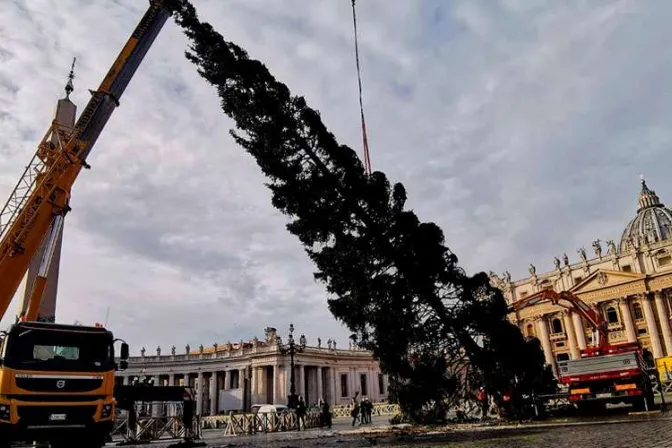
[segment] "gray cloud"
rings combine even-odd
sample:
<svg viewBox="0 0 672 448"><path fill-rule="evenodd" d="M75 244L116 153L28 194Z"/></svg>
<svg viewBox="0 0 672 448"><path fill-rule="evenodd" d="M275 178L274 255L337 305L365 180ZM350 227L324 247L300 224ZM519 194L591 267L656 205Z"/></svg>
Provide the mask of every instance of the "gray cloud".
<svg viewBox="0 0 672 448"><path fill-rule="evenodd" d="M531 261L542 271L551 267L552 257L567 252L571 259L594 238L617 238L635 211L639 172L644 173L663 200L672 200L672 190L665 181L670 158L672 106L669 83L672 57L660 49L672 33L665 21L672 11L667 2L603 1L403 1L373 0L358 3L365 103L373 166L408 186L409 204L425 220L436 222L445 230L447 241L469 271L508 270L521 277ZM187 38L169 21L137 73L89 159L92 170L83 172L73 190L73 211L67 220L58 312L63 321L102 321L109 310L111 328L136 347L199 345L260 335L266 324L285 329L291 320L312 339L337 336L343 346L348 333L327 311L324 287L313 280L313 269L297 240L285 231L286 218L272 208L264 178L252 159L228 136L232 122L221 113L216 95L183 56ZM90 89L96 88L146 7L146 2L62 0L47 13L35 3L12 1L0 4L0 194L8 194L47 127L73 56L78 57L74 100L82 111ZM296 94L303 94L341 141L360 151L361 141L349 2L288 0L233 0L226 2L193 0L202 17L261 61Z"/></svg>

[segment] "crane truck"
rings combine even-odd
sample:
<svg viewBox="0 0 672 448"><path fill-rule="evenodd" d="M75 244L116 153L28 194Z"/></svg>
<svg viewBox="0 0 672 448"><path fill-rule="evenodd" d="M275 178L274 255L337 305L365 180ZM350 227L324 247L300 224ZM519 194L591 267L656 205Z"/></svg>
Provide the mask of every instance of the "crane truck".
<svg viewBox="0 0 672 448"><path fill-rule="evenodd" d="M91 98L72 129L67 129L53 121L33 157L0 214L0 319L4 316L33 258L45 246L39 272L33 284L26 313L5 332L0 333L0 448L9 447L13 441L48 441L52 447L70 447L75 439L89 447L103 446L113 426L117 410L115 395L115 371L126 369L129 352L128 344L115 338L112 332L97 324L92 326L68 325L36 321L44 288L54 242L68 212L71 190L82 168L88 169L87 158L113 112L120 104L120 100L131 79L171 13L161 0L150 0L148 8L96 91L91 91ZM119 354L115 357L115 342L121 342Z"/></svg>
<svg viewBox="0 0 672 448"><path fill-rule="evenodd" d="M509 311L518 312L528 307L549 302L577 313L592 327L593 333L591 345L580 351L580 358L561 361L557 361L558 373L558 382L569 388L569 399L583 414L604 409L607 403L621 403L630 404L637 409L651 409L654 405L654 395L652 383L642 349L637 342L610 344L608 338L608 325L603 316L569 291L557 292L551 289L545 289L511 304Z"/></svg>

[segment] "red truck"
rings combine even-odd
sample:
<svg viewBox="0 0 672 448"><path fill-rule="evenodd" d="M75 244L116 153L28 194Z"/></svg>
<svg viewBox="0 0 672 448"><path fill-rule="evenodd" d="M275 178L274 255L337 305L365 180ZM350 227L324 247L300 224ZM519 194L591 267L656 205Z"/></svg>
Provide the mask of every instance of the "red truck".
<svg viewBox="0 0 672 448"><path fill-rule="evenodd" d="M600 313L586 304L573 294L567 291L556 292L551 289L546 289L513 303L509 311L517 312L527 307L547 302L572 310L582 316L594 329L593 341L597 344L582 350L580 359L558 361L558 382L569 387L569 400L575 404L580 412L592 412L604 409L607 403L621 403L630 404L638 410L651 410L654 406L653 384L648 373L648 367L639 343L608 344L608 329L606 321Z"/></svg>
<svg viewBox="0 0 672 448"><path fill-rule="evenodd" d="M651 410L654 406L654 398L653 385L647 371L647 366L638 343L627 343L598 348L589 348L582 351L580 359L570 360L558 362L558 372L559 382L569 387L569 400L575 404L580 412L594 412L604 409L607 403L616 404L621 403L630 404L637 410Z"/></svg>

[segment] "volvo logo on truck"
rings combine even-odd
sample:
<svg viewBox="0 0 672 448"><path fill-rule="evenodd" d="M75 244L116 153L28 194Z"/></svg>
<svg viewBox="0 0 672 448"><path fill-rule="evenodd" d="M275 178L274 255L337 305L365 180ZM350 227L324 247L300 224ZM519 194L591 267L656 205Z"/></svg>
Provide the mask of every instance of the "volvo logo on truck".
<svg viewBox="0 0 672 448"><path fill-rule="evenodd" d="M65 380L58 380L56 383L56 387L59 389L63 389L64 388L66 384Z"/></svg>

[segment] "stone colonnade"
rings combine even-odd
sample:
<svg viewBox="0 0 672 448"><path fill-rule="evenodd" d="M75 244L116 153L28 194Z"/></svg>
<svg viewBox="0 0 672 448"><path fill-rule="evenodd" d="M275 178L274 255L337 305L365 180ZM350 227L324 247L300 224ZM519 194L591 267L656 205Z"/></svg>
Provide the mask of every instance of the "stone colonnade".
<svg viewBox="0 0 672 448"><path fill-rule="evenodd" d="M121 372L118 378L119 383L130 384L133 378L153 378L154 386L188 386L194 389L196 404L196 414L201 415L214 415L232 410L249 410L253 404L286 404L290 389L290 363L250 366L234 369L223 369L200 367L198 372L167 372L158 370L143 369L134 374L130 368L128 372ZM331 405L348 403L350 398L357 391L362 396L368 396L371 401L378 402L386 399L387 378L381 375L378 369L372 366L342 367L304 364L295 364L295 379L296 393L303 396L308 405L316 404L320 400L327 400ZM154 407L153 415L159 415L163 412L160 407ZM347 387L343 387L343 377L347 378Z"/></svg>

